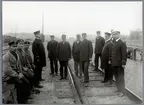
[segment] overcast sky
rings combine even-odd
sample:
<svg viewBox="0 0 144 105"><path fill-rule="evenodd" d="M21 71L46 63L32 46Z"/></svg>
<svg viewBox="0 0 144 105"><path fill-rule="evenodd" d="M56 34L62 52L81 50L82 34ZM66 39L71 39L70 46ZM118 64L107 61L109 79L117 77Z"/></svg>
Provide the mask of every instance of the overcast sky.
<svg viewBox="0 0 144 105"><path fill-rule="evenodd" d="M74 36L78 33L86 32L86 33L95 35L96 31L101 30L103 34L105 31L109 31L112 29L119 30L123 34L129 34L130 30L141 29L142 29L142 2L15 2L3 1L3 33L14 32L26 32L33 33L33 31L40 30L42 29L42 11L44 14L44 34L49 34L60 35L63 33L67 34L69 36Z"/></svg>

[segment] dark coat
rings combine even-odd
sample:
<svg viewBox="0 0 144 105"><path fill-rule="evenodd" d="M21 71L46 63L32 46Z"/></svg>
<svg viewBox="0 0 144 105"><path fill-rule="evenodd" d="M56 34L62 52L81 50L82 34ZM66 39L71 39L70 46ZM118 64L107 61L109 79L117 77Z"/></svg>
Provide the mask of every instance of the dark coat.
<svg viewBox="0 0 144 105"><path fill-rule="evenodd" d="M112 40L110 38L110 40L106 42L102 50L102 68L103 68L107 67L108 63L109 62L112 51Z"/></svg>
<svg viewBox="0 0 144 105"><path fill-rule="evenodd" d="M80 61L80 46L81 42L80 40L78 44L76 40L73 44L72 49L72 55L74 60L76 61Z"/></svg>
<svg viewBox="0 0 144 105"><path fill-rule="evenodd" d="M112 66L119 66L126 65L127 57L126 58L127 52L127 47L125 43L120 39L121 40L116 41L118 42L113 43L111 56L110 59L111 57Z"/></svg>
<svg viewBox="0 0 144 105"><path fill-rule="evenodd" d="M57 57L57 53L56 52L58 44L58 42L54 40L55 41L49 41L47 45L48 55L49 58L52 59L56 59Z"/></svg>
<svg viewBox="0 0 144 105"><path fill-rule="evenodd" d="M40 64L38 65L42 67L46 66L46 59L44 46L41 40L39 39L35 39L32 45L32 52L34 56L34 63L35 65ZM39 59L39 62L36 61Z"/></svg>
<svg viewBox="0 0 144 105"><path fill-rule="evenodd" d="M89 58L92 58L93 50L92 42L86 39L82 41L80 45L80 61L89 61Z"/></svg>
<svg viewBox="0 0 144 105"><path fill-rule="evenodd" d="M96 38L95 47L95 54L101 54L103 47L105 43L105 39L104 38L100 36L99 38Z"/></svg>
<svg viewBox="0 0 144 105"><path fill-rule="evenodd" d="M59 61L68 61L69 59L70 57L71 59L71 47L69 43L70 42L65 41L67 42L63 42L65 43L63 44L62 40L61 42L59 42L57 49L57 56Z"/></svg>

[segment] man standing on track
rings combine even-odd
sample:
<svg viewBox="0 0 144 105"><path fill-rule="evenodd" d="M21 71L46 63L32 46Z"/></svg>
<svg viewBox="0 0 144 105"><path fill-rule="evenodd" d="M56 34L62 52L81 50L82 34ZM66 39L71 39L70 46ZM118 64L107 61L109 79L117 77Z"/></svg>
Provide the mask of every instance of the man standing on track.
<svg viewBox="0 0 144 105"><path fill-rule="evenodd" d="M45 79L42 79L42 68L46 66L46 62L45 49L43 44L41 40L41 38L40 31L36 31L35 33L34 31L35 39L32 45L32 52L34 56L34 63L36 67L35 71L33 72L35 72L34 75L35 80L37 83L36 87L37 86L38 87L42 87L42 86L37 84L39 84L39 81L43 81Z"/></svg>
<svg viewBox="0 0 144 105"><path fill-rule="evenodd" d="M76 36L77 40L73 43L72 50L72 54L74 61L74 65L75 73L78 77L78 71L79 72L81 73L79 75L82 76L81 66L80 61L80 49L81 39L80 41L81 37L79 34Z"/></svg>
<svg viewBox="0 0 144 105"><path fill-rule="evenodd" d="M101 55L103 47L105 43L105 42L104 38L101 36L101 32L99 31L97 31L97 35L95 45L95 70L94 71L98 70L99 62L99 57L100 59L101 61ZM100 65L100 67L101 67L101 66Z"/></svg>
<svg viewBox="0 0 144 105"><path fill-rule="evenodd" d="M127 56L127 48L125 43L121 40L119 36L120 36L120 32L118 31L114 31L113 34L113 42L112 51L111 58L109 63L112 65L113 73L115 77L116 81L116 85L118 89L119 94L117 95L122 96L124 95L125 86L124 73L124 71L127 59L126 54Z"/></svg>
<svg viewBox="0 0 144 105"><path fill-rule="evenodd" d="M102 69L106 70L105 71L105 76L103 81L101 82L104 83L109 82L110 86L112 83L112 78L113 74L112 76L111 64L108 63L110 58L109 58L111 54L112 47L112 43L111 40L112 42L111 38L111 34L107 32L105 32L105 40L106 38L105 44L102 51Z"/></svg>
<svg viewBox="0 0 144 105"><path fill-rule="evenodd" d="M89 82L89 77L88 70L89 64L92 59L93 50L92 43L91 41L87 40L86 36L87 38L87 34L86 33L82 33L82 36L83 40L80 45L80 60L82 68L82 70L84 74L84 82L87 83Z"/></svg>
<svg viewBox="0 0 144 105"><path fill-rule="evenodd" d="M67 77L67 72L68 60L72 59L71 58L71 47L69 43L69 42L66 41L66 35L63 34L62 36L62 40L63 41L59 42L57 50L57 57L60 63L60 76L61 76L60 80L68 78ZM64 78L63 75L63 68L64 70Z"/></svg>
<svg viewBox="0 0 144 105"><path fill-rule="evenodd" d="M50 60L50 64L51 72L50 74L54 76L54 72L56 76L57 74L58 76L58 68L57 59L57 55L56 51L57 51L58 42L54 40L54 35L52 35L50 36L51 40L51 41L48 42L47 47L48 52L48 56Z"/></svg>

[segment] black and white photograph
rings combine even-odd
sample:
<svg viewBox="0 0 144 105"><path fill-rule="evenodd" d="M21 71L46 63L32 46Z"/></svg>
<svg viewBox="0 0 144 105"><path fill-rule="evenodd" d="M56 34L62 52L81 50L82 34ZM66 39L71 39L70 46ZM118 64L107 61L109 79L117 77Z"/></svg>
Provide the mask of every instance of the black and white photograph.
<svg viewBox="0 0 144 105"><path fill-rule="evenodd" d="M1 75L2 85L2 104L46 104L44 105L56 104L60 105L65 104L85 104L89 105L96 104L143 104L143 63L144 59L143 34L142 22L143 18L142 8L143 8L142 1L2 1L2 71Z"/></svg>

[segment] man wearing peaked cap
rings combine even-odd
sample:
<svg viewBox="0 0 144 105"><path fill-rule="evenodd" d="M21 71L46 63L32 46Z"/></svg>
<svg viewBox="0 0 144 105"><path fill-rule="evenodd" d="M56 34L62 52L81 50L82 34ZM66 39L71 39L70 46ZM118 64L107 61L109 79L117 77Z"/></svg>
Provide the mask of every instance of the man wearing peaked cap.
<svg viewBox="0 0 144 105"><path fill-rule="evenodd" d="M82 38L83 40L80 45L80 55L81 69L84 75L84 81L85 83L89 83L89 74L88 70L89 64L92 59L93 49L92 42L88 40L87 39L87 34L86 33L82 33Z"/></svg>
<svg viewBox="0 0 144 105"><path fill-rule="evenodd" d="M47 44L48 58L50 59L50 63L51 73L50 74L54 76L55 75L53 74L58 75L58 70L57 57L57 50L58 42L54 39L54 35L52 35L50 36L51 40L51 42L50 40Z"/></svg>
<svg viewBox="0 0 144 105"><path fill-rule="evenodd" d="M23 82L21 80L24 76L20 71L17 65L18 61L18 57L16 53L17 45L18 44L14 41L11 41L8 43L9 47L9 51L6 51L8 52L4 55L3 56L3 70L2 83L3 83L2 87L3 85L2 90L3 104L8 104L6 103L12 104L16 104L20 101L18 101L19 97L17 95L17 87L15 87L16 82L18 84Z"/></svg>
<svg viewBox="0 0 144 105"><path fill-rule="evenodd" d="M40 34L40 30L34 32L33 31L34 35Z"/></svg>
<svg viewBox="0 0 144 105"><path fill-rule="evenodd" d="M98 31L95 33L97 34L95 42L95 70L93 71L98 70L99 64L99 57L101 60L101 55L103 47L105 43L105 41L103 37L102 38L101 33L102 32ZM100 68L102 66L101 64Z"/></svg>
<svg viewBox="0 0 144 105"><path fill-rule="evenodd" d="M112 35L113 35L113 41L112 50L111 57L110 61L112 66L114 75L116 79L116 85L118 89L120 97L121 96L125 95L124 94L125 84L124 75L124 71L127 59L127 47L125 43L120 39L120 32L118 31L114 31Z"/></svg>
<svg viewBox="0 0 144 105"><path fill-rule="evenodd" d="M46 67L46 62L45 49L43 44L41 40L41 37L39 29L38 31L36 31L34 32L35 36L35 39L33 43L32 44L32 52L34 56L34 63L36 67L34 74L34 78L36 83L35 86L37 87L41 87L39 88L43 87L39 85L39 81L43 80L42 77L42 69L45 65Z"/></svg>
<svg viewBox="0 0 144 105"><path fill-rule="evenodd" d="M112 47L111 38L111 34L107 32L105 32L105 41L106 39L105 44L102 50L102 70L103 68L105 72L105 76L103 81L102 82L102 83L109 82L110 86L112 83L112 75L113 77L112 73L113 75L111 68L111 64L109 64L109 58L111 54Z"/></svg>

